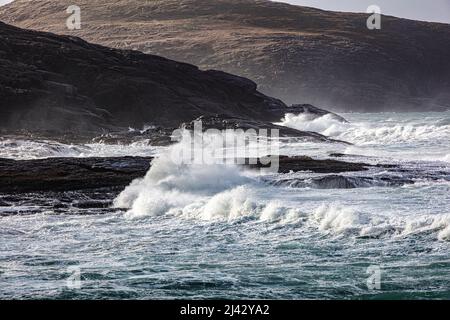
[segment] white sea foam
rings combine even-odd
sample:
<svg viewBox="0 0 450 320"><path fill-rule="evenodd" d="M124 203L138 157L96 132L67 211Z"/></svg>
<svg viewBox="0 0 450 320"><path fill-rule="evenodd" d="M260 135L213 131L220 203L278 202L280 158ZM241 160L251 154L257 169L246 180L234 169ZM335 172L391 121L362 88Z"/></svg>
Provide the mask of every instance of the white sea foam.
<svg viewBox="0 0 450 320"><path fill-rule="evenodd" d="M315 210L313 218L318 222L318 226L319 230L326 231L331 230L332 232L339 233L354 229L364 223L367 223L367 221L362 214L356 211L352 208L339 206L335 204L330 205L324 204Z"/></svg>
<svg viewBox="0 0 450 320"><path fill-rule="evenodd" d="M446 155L441 158L440 160L444 162L450 162L450 153Z"/></svg>
<svg viewBox="0 0 450 320"><path fill-rule="evenodd" d="M310 217L310 221L321 231L337 235L341 234L350 233L360 237L377 237L388 236L396 238L402 238L425 233L429 233L434 234L437 239L443 241L450 241L450 214L425 215L411 216L391 216L374 213L365 213L361 212L356 208L333 203L334 204L324 204L318 207Z"/></svg>
<svg viewBox="0 0 450 320"><path fill-rule="evenodd" d="M144 179L136 180L117 197L114 202L114 207L128 209L125 215L128 219L149 216L168 215L183 218L210 221L231 221L249 217L264 221L293 220L296 215L296 210L283 207L279 203L262 201L257 197L257 191L260 187L257 182L246 176L236 167L232 165L218 165L202 167L196 165L184 166L173 171L158 172L161 163L167 163L167 159L159 158L152 163L152 168Z"/></svg>
<svg viewBox="0 0 450 320"><path fill-rule="evenodd" d="M144 178L135 181L121 193L115 201L115 206L129 209L127 217L152 216L166 214L191 215L204 216L202 209L205 205L211 210L207 211L211 217L218 215L225 215L224 210L228 209L229 216L235 214L239 205L245 206L246 200L249 196L245 190L238 189L232 192L233 188L250 182L249 178L241 175L239 169L232 165L186 165L173 163L167 153L154 160L151 168Z"/></svg>
<svg viewBox="0 0 450 320"><path fill-rule="evenodd" d="M450 148L448 141L450 141L450 113L446 113L420 114L388 114L392 117L388 120L386 114L349 114L344 116L350 119L349 123L343 122L331 115L317 117L307 114L301 114L297 115L287 114L280 125L307 131L315 131L333 138L355 144L343 150L329 150L347 154L354 154L373 157L396 158L400 160L416 160L450 162L449 154Z"/></svg>
<svg viewBox="0 0 450 320"><path fill-rule="evenodd" d="M218 216L233 217L252 211L252 206L249 199L250 196L246 190L238 187L250 183L251 179L247 177L233 164L214 164L206 165L201 161L197 164L196 157L204 157L204 150L195 150L191 152L191 141L186 139L172 146L153 161L151 168L143 179L136 180L119 195L114 203L115 207L128 208L127 217L152 216L164 214L172 214L202 217L206 219ZM175 160L176 155L186 153L186 149L193 158L188 164Z"/></svg>
<svg viewBox="0 0 450 320"><path fill-rule="evenodd" d="M338 119L332 114L327 114L321 117L317 117L311 114L307 113L303 113L298 115L290 114L286 114L284 119L280 124L289 127L304 131L308 131L317 132L329 136L334 137L338 136L347 130L350 124L345 123Z"/></svg>
<svg viewBox="0 0 450 320"><path fill-rule="evenodd" d="M438 232L437 236L439 240L450 240L450 214L444 214L443 215L431 216L422 216L407 222L401 235L406 236L419 233L430 232Z"/></svg>
<svg viewBox="0 0 450 320"><path fill-rule="evenodd" d="M132 218L147 216L171 215L210 221L219 220L229 221L249 217L265 221L291 221L299 214L298 210L283 207L279 202L259 198L257 194L264 189L271 187L260 182L254 177L254 173L245 172L239 167L231 163L207 164L196 164L196 157L203 157L207 154L221 154L213 149L221 147L206 143L207 152L203 150L196 150L192 154L194 158L187 164L174 161L174 155L180 154L192 147L189 140L184 140L172 146L153 161L150 169L144 178L136 180L117 197L114 202L114 207L128 209L125 217ZM209 141L217 141L215 138Z"/></svg>
<svg viewBox="0 0 450 320"><path fill-rule="evenodd" d="M173 154L186 147L182 141L168 149L153 161L152 166L144 178L136 180L115 199L114 207L127 209L125 218L136 218L162 216L203 221L217 221L230 222L245 218L267 223L286 224L305 222L298 224L299 228L311 226L319 232L335 235L349 235L365 237L404 237L409 235L431 231L436 234L436 239L449 240L449 216L436 214L399 215L368 211L355 205L325 202L312 210L304 207L297 201L282 201L276 187L269 186L252 173L246 172L234 164L221 164L199 165L194 162L187 164L173 163ZM201 154L197 151L194 155ZM419 188L419 186L409 188Z"/></svg>
<svg viewBox="0 0 450 320"><path fill-rule="evenodd" d="M441 139L450 137L450 125L446 123L426 123L420 122L402 123L385 121L380 123L376 122L355 122L345 123L340 121L330 114L315 118L307 114L294 115L292 114L287 114L281 123L282 125L305 131L314 131L332 137L344 140L357 144L377 144L420 141L425 141L435 139Z"/></svg>
<svg viewBox="0 0 450 320"><path fill-rule="evenodd" d="M44 140L28 140L22 139L0 138L0 157L5 158L20 160L40 159L58 157L95 157L134 156L152 156L164 148L149 145L148 141L144 140L128 144L105 144L99 143L77 144L66 144L54 141Z"/></svg>

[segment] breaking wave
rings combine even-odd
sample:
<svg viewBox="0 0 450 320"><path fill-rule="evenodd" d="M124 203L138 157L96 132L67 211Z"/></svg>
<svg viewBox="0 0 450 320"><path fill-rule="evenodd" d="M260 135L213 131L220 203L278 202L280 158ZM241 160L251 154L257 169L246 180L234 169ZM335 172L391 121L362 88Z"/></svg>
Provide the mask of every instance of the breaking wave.
<svg viewBox="0 0 450 320"><path fill-rule="evenodd" d="M431 215L424 215L411 218L391 217L379 215L374 215L361 212L355 209L337 204L324 204L315 210L312 221L319 230L339 235L340 234L351 233L360 238L380 238L384 237L397 238L401 238L413 235L430 233L437 234L438 240L445 241L450 241L450 214Z"/></svg>
<svg viewBox="0 0 450 320"><path fill-rule="evenodd" d="M354 145L338 149L334 146L328 151L344 154L375 158L395 159L399 161L417 161L450 162L449 154L450 128L450 112L441 112L437 113L422 113L400 114L392 113L370 114L345 114L344 116L350 122L344 122L330 114L318 117L310 114L286 114L284 119L278 124L300 130L315 131L335 139L349 142Z"/></svg>
<svg viewBox="0 0 450 320"><path fill-rule="evenodd" d="M297 215L297 210L283 207L274 201L265 202L258 199L258 189L263 187L258 181L244 173L241 169L234 165L183 165L173 163L164 155L154 160L151 168L144 178L136 180L121 193L114 201L114 207L127 209L125 216L131 218L166 215L209 221L223 220L230 221L246 218L253 218L263 220L285 219Z"/></svg>
<svg viewBox="0 0 450 320"><path fill-rule="evenodd" d="M114 207L126 210L125 216L127 219L160 217L190 219L195 221L218 222L230 222L247 220L286 225L294 224L298 228L338 236L349 235L362 238L403 237L414 233L435 232L439 240L449 240L450 230L450 215L384 216L379 213L370 213L357 207L336 203L324 203L315 208L302 207L301 199L294 202L284 201L280 193L283 188L268 185L265 179L254 173L248 172L233 164L180 164L173 160L173 155L179 153L185 147L185 143L181 141L153 160L152 165L146 176L131 183L114 201Z"/></svg>
<svg viewBox="0 0 450 320"><path fill-rule="evenodd" d="M233 220L248 217L255 217L264 220L271 220L284 214L288 216L294 214L295 210L287 209L272 203L262 203L257 199L258 189L266 187L255 178L252 173L245 172L235 164L197 164L196 157L203 156L207 153L214 154L214 149L218 146L208 145L210 153L203 150L196 150L192 153L194 157L189 164L174 161L174 156L184 153L192 146L189 141L184 140L172 146L153 161L150 169L144 178L136 180L121 193L114 201L114 207L127 209L126 217L131 218L146 216L172 215L205 220Z"/></svg>
<svg viewBox="0 0 450 320"><path fill-rule="evenodd" d="M348 129L349 125L348 123L343 122L335 117L333 114L327 114L323 116L317 117L313 115L308 113L304 113L297 115L287 113L285 117L280 124L285 126L304 131L311 131L320 133L327 136L333 137L337 137Z"/></svg>
<svg viewBox="0 0 450 320"><path fill-rule="evenodd" d="M450 124L441 120L433 123L416 122L402 123L398 121L388 122L384 121L380 122L351 122L347 123L340 121L330 114L314 118L307 114L294 115L287 113L281 124L288 127L306 131L314 131L338 139L347 141L358 145L369 144L377 144L395 143L417 141L430 141L450 138Z"/></svg>

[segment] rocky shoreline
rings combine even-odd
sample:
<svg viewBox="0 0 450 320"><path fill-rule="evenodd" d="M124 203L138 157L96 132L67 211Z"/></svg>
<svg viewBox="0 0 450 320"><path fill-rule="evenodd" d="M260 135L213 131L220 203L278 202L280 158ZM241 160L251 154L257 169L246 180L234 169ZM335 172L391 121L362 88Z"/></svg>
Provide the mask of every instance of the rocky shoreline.
<svg viewBox="0 0 450 320"><path fill-rule="evenodd" d="M0 100L3 108L0 112L0 135L29 135L57 139L89 141L100 136L116 139L129 139L147 127L153 127L144 134L151 137L152 143L167 144L173 130L200 117L211 120L209 127L272 129L281 129L286 135L303 137L320 142L327 140L324 136L314 133L278 127L272 123L280 121L286 113L310 113L318 117L329 112L309 105L294 105L290 107L280 100L265 95L257 90L257 85L251 80L216 70L201 70L195 66L135 51L117 50L86 42L78 38L58 35L17 28L0 22Z"/></svg>
<svg viewBox="0 0 450 320"><path fill-rule="evenodd" d="M0 193L53 192L83 190L105 188L125 187L135 179L144 176L151 166L152 157L116 157L112 158L55 158L32 160L22 160L0 159ZM309 171L317 173L335 173L365 171L370 165L362 163L352 163L335 160L317 160L307 157L287 157L281 156L279 164L281 173L304 171ZM259 160L257 165L246 165L250 168L255 169L263 167Z"/></svg>
<svg viewBox="0 0 450 320"><path fill-rule="evenodd" d="M0 159L0 192L7 193L13 193L59 191L68 191L99 188L125 186L129 184L132 180L143 176L150 167L151 158L121 157L119 158L56 158L33 160L24 160L20 161L7 159Z"/></svg>

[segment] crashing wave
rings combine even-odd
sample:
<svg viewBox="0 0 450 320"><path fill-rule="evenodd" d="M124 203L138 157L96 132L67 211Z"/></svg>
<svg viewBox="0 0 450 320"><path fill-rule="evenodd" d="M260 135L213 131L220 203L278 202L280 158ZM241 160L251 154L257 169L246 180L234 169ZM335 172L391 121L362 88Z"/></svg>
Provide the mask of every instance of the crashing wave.
<svg viewBox="0 0 450 320"><path fill-rule="evenodd" d="M325 203L311 210L298 206L298 202L284 202L278 195L277 188L268 185L265 179L248 172L233 164L184 164L173 161L173 154L178 154L180 150L186 147L182 141L172 146L164 153L154 160L150 169L144 178L136 180L121 193L114 201L114 207L126 210L125 217L130 219L139 218L151 218L162 216L174 218L191 219L195 221L228 222L251 220L279 225L294 225L301 230L310 229L336 236L350 235L359 238L404 237L414 232L418 234L432 229L440 240L449 240L450 226L450 215L413 216L385 216L379 213L370 214L355 206L342 205L338 203L329 204ZM363 177L344 177L332 175L321 181L327 187L341 185L341 178L345 178L345 184L373 185L374 181Z"/></svg>
<svg viewBox="0 0 450 320"><path fill-rule="evenodd" d="M314 211L311 221L319 230L336 235L341 235L350 233L359 238L380 238L387 237L399 239L413 235L428 234L426 233L437 234L437 239L443 241L450 241L450 214L428 215L424 215L411 218L393 217L387 216L366 214L351 207L338 204L323 204Z"/></svg>
<svg viewBox="0 0 450 320"><path fill-rule="evenodd" d="M114 207L128 209L126 216L132 218L146 216L173 215L206 220L232 220L247 217L255 217L264 220L270 220L279 215L282 210L289 216L295 211L277 206L272 203L261 204L257 199L257 189L266 187L244 172L237 165L230 163L206 164L196 158L215 153L215 148L219 148L214 144L215 139L211 139L212 144L208 146L211 150L188 150L190 154L194 157L190 163L182 163L173 158L186 152L191 146L190 141L184 140L172 146L153 161L150 169L144 178L136 180L121 193L114 201Z"/></svg>
<svg viewBox="0 0 450 320"><path fill-rule="evenodd" d="M373 123L363 122L347 123L340 121L331 115L326 115L316 118L314 118L307 114L293 115L288 113L280 124L299 130L314 131L333 138L350 142L356 144L380 144L419 141L427 141L437 139L448 139L450 136L450 125L446 122L426 123L418 122L403 123L393 122L391 126L389 122Z"/></svg>

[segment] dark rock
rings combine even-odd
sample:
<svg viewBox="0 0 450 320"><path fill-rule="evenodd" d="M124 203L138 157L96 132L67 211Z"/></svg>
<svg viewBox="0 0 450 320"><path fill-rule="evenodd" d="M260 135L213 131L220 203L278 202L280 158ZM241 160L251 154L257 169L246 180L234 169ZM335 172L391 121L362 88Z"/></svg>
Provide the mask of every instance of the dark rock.
<svg viewBox="0 0 450 320"><path fill-rule="evenodd" d="M414 181L410 179L393 176L388 176L379 178L358 176L328 175L326 176L309 178L305 179L284 179L273 182L272 184L276 186L287 186L295 188L304 188L306 187L320 189L348 189L372 187L396 187L414 183Z"/></svg>
<svg viewBox="0 0 450 320"><path fill-rule="evenodd" d="M357 156L355 155L349 155L341 153L330 153L329 155L330 157L339 158L348 157Z"/></svg>
<svg viewBox="0 0 450 320"><path fill-rule="evenodd" d="M278 114L281 120L287 113L289 113L297 115L305 113L309 115L311 120L327 115L331 115L335 120L345 123L349 123L344 117L340 116L335 113L316 107L309 104L296 104L286 108L276 109L272 110Z"/></svg>
<svg viewBox="0 0 450 320"><path fill-rule="evenodd" d="M84 209L97 209L108 208L112 205L112 201L107 201L87 200L78 200L74 202L73 201L72 205L77 208Z"/></svg>
<svg viewBox="0 0 450 320"><path fill-rule="evenodd" d="M5 159L0 159L0 193L9 194L0 197L0 206L9 206L9 203L19 203L25 205L41 203L52 208L65 208L69 206L81 209L101 209L109 206L111 197L113 197L136 178L144 177L150 167L152 158L130 157L117 157L115 158L56 158L20 161ZM347 188L356 188L376 186L386 187L399 186L413 183L418 180L443 180L450 181L450 175L447 169L431 171L426 168L406 168L385 164L374 165L333 160L317 160L309 157L301 156L294 157L280 156L279 161L279 173L301 172L302 171L329 175L300 178L282 178L277 181L270 181L272 185L298 187L311 187L323 189ZM347 172L365 172L369 169L377 170L381 167L385 174L373 176L367 175L341 175ZM255 169L267 167L258 160L254 165L255 159L244 159L245 167ZM40 198L32 194L26 197L23 193L29 192L58 192L57 196L52 196ZM80 201L81 198L62 191L91 190L82 198L87 200ZM23 195L13 195L19 193Z"/></svg>
<svg viewBox="0 0 450 320"><path fill-rule="evenodd" d="M22 130L60 137L66 135L93 137L122 128L140 128L148 124L169 128L177 127L183 122L188 122L198 117L218 114L245 119L270 122L280 120L280 113L272 110L288 109L285 103L256 91L256 86L251 80L217 71L202 71L194 66L135 51L116 50L88 43L78 38L20 29L0 22L0 98L2 105L0 112L0 129L4 132L17 132Z"/></svg>
<svg viewBox="0 0 450 320"><path fill-rule="evenodd" d="M54 203L52 207L54 209L58 209L56 210L62 209L66 209L70 206L69 205L64 203L58 202L56 203Z"/></svg>
<svg viewBox="0 0 450 320"><path fill-rule="evenodd" d="M110 187L124 187L129 184L132 180L144 176L150 167L151 158L121 157L123 158L53 158L40 160L18 161L6 159L0 159L0 192L5 193L23 192L44 191L61 191L91 189Z"/></svg>
<svg viewBox="0 0 450 320"><path fill-rule="evenodd" d="M201 121L203 131L210 129L216 129L222 131L229 129L237 130L240 129L244 130L254 129L258 134L258 130L265 129L270 130L277 129L280 137L285 137L300 138L305 140L309 140L317 142L333 142L349 144L349 143L343 141L335 140L314 132L301 131L295 129L277 125L268 122L252 120L235 117L231 117L224 115L215 115L213 116L202 116L188 123L183 124L182 127L188 130L194 130L194 125L196 121ZM270 131L268 131L268 135L270 136Z"/></svg>
<svg viewBox="0 0 450 320"><path fill-rule="evenodd" d="M0 159L0 193L17 193L42 191L46 192L51 191L55 192L104 188L122 188L128 185L132 180L145 176L150 167L151 158L127 157L119 158L56 158L20 161L5 159ZM309 171L321 173L333 173L365 170L368 165L359 163L348 163L331 160L317 160L307 157L295 157L291 158L282 156L280 160L280 172L285 173L292 171ZM106 202L94 203L88 201L84 203L75 203L75 207L101 207L106 206ZM259 168L264 167L259 160L257 165L247 165L251 168ZM249 159L245 163L250 163Z"/></svg>
<svg viewBox="0 0 450 320"><path fill-rule="evenodd" d="M303 171L308 171L316 173L334 173L349 172L364 171L368 169L372 165L361 163L353 163L334 160L316 160L312 158L304 156L289 157L285 156L281 156L279 159L279 173L285 173ZM248 165L253 168L261 168L268 167L267 165L263 165L259 160L257 165Z"/></svg>
<svg viewBox="0 0 450 320"><path fill-rule="evenodd" d="M288 108L288 112L291 113L297 114L306 113L313 115L316 117L321 117L327 115L332 115L333 118L339 121L344 123L348 123L348 121L343 117L335 113L319 108L316 107L309 104L295 104L297 105L293 105ZM281 111L286 113L286 109Z"/></svg>

